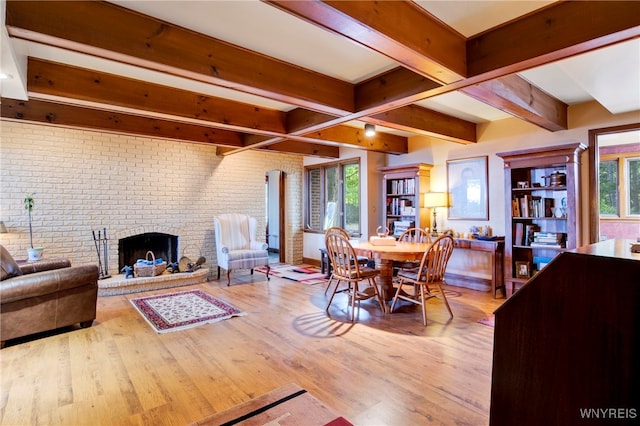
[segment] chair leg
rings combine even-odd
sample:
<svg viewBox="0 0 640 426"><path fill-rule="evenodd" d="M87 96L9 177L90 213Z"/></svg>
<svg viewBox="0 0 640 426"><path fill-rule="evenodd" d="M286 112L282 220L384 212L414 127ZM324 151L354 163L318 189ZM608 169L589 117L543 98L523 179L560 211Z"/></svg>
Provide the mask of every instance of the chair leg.
<svg viewBox="0 0 640 426"><path fill-rule="evenodd" d="M420 294L422 309L423 319L423 323L426 328L427 325L427 321L426 304L424 288L424 286L420 286Z"/></svg>
<svg viewBox="0 0 640 426"><path fill-rule="evenodd" d="M387 312L385 303L384 303L380 292L377 286L377 284L374 278L369 278L370 283L372 287L373 287L378 301L380 306L383 313Z"/></svg>
<svg viewBox="0 0 640 426"><path fill-rule="evenodd" d="M450 317L453 318L453 314L451 309L447 298L441 285L439 283L438 285L443 298L443 300L450 314Z"/></svg>
<svg viewBox="0 0 640 426"><path fill-rule="evenodd" d="M328 311L329 308L335 295L338 288L338 287L337 283L336 285L331 293L331 295L325 309L325 311Z"/></svg>
<svg viewBox="0 0 640 426"><path fill-rule="evenodd" d="M220 277L220 275L221 269L219 265L217 268L217 278L219 281Z"/></svg>
<svg viewBox="0 0 640 426"><path fill-rule="evenodd" d="M326 295L329 290L331 287L333 280L333 276L331 273L331 275L328 282L326 287L325 290L324 294ZM336 284L337 286L339 283L339 279Z"/></svg>
<svg viewBox="0 0 640 426"><path fill-rule="evenodd" d="M231 269L228 269L227 272L227 277L228 281L227 286L230 286L230 279L231 273Z"/></svg>
<svg viewBox="0 0 640 426"><path fill-rule="evenodd" d="M395 306L402 288L402 286L403 282L401 280L398 284L395 295L393 299L392 304L390 308L390 313L393 313L393 311L395 308Z"/></svg>
<svg viewBox="0 0 640 426"><path fill-rule="evenodd" d="M356 282L352 283L353 286L351 294L351 303L352 307L351 312L351 322L354 322L355 312L355 305L357 297L358 291L358 284L359 283ZM351 282L350 285L351 287ZM359 300L358 303L359 305Z"/></svg>
<svg viewBox="0 0 640 426"><path fill-rule="evenodd" d="M264 266L266 266L266 278L268 282L270 279L269 272L270 274L270 267L268 264Z"/></svg>

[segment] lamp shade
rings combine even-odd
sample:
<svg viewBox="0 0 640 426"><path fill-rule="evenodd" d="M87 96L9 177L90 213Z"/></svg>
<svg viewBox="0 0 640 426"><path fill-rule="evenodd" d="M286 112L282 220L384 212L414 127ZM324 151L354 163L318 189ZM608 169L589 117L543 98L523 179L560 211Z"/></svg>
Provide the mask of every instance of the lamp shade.
<svg viewBox="0 0 640 426"><path fill-rule="evenodd" d="M424 208L448 207L449 205L448 201L449 197L447 192L429 192L424 194Z"/></svg>

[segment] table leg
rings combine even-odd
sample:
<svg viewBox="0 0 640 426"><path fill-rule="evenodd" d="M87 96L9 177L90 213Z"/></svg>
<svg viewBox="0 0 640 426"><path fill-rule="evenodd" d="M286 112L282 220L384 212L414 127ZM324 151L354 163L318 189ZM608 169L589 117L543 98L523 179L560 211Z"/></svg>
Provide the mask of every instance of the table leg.
<svg viewBox="0 0 640 426"><path fill-rule="evenodd" d="M393 260L375 258L376 267L380 272L379 281L383 300L388 301L392 299L394 294L393 281Z"/></svg>

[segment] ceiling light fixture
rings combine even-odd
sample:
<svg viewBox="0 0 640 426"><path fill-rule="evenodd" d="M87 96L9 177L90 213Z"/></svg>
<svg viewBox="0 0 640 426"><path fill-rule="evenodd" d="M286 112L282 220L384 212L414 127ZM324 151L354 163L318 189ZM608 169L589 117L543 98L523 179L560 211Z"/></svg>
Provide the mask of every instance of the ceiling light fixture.
<svg viewBox="0 0 640 426"><path fill-rule="evenodd" d="M376 133L375 126L372 124L365 124L365 128L364 126L365 132L365 136L370 137L374 136Z"/></svg>

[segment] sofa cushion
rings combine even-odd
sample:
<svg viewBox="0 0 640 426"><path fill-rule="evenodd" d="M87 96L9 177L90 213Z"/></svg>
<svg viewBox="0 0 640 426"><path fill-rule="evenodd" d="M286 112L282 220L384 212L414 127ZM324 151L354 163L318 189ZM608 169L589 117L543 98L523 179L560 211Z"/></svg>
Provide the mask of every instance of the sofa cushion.
<svg viewBox="0 0 640 426"><path fill-rule="evenodd" d="M0 260L1 268L0 281L13 277L17 276L22 275L21 270L13 258L9 253L4 247L5 246L0 245Z"/></svg>

